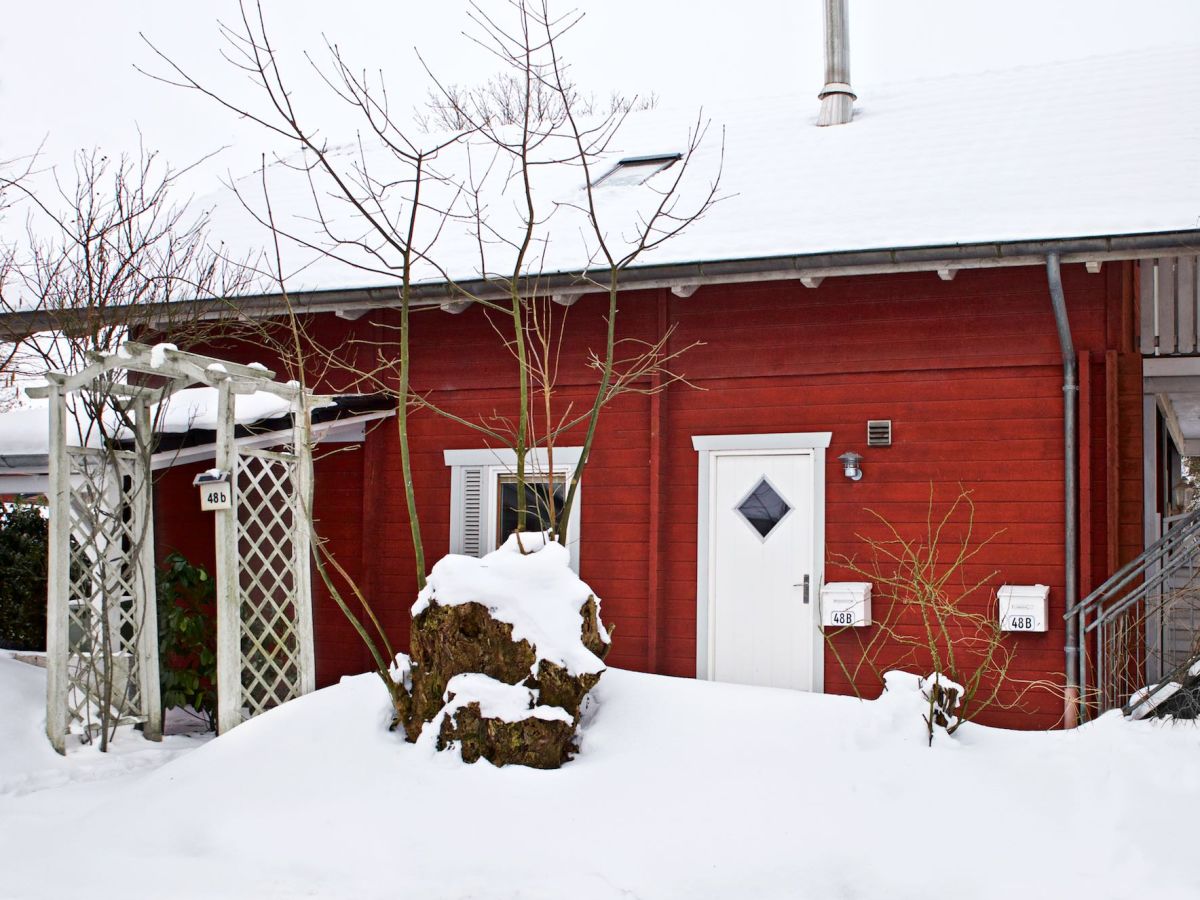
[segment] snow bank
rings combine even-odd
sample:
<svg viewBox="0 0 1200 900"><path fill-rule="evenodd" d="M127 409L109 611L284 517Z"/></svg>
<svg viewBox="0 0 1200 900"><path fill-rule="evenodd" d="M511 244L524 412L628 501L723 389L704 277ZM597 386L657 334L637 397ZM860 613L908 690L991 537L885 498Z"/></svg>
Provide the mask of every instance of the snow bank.
<svg viewBox="0 0 1200 900"><path fill-rule="evenodd" d="M375 675L359 676L287 704L148 774L0 798L0 897L39 900L69 896L124 897L141 885L161 885L172 898L393 898L501 900L695 900L837 898L1000 900L1017 897L1190 898L1200 896L1193 819L1200 797L1200 729L1107 716L1074 732L1016 733L965 724L952 739L927 748L917 676L894 674L878 702L609 670L592 693L597 702L584 721L582 754L570 765L552 772L469 764L388 731L391 701ZM26 763L9 753L12 742L41 740L35 708L45 682L0 661L4 774L10 778ZM84 839L63 843L66 827Z"/></svg>
<svg viewBox="0 0 1200 900"><path fill-rule="evenodd" d="M539 533L527 533L511 536L499 549L480 558L448 554L433 567L426 586L411 609L414 619L434 602L444 607L476 602L486 607L494 620L512 625L514 641L526 640L534 646L538 658L563 666L573 676L604 672L604 663L583 645L581 638L583 619L580 609L595 592L569 567L569 553L563 546Z"/></svg>
<svg viewBox="0 0 1200 900"><path fill-rule="evenodd" d="M149 742L131 728L121 728L109 752L103 755L95 746L80 745L76 737L68 737L68 753L64 758L54 751L45 735L46 669L16 660L9 651L0 650L0 807L10 798L23 794L71 784L114 778L157 767L204 742L208 737L168 735L161 743ZM5 897L3 876L0 872L0 897Z"/></svg>

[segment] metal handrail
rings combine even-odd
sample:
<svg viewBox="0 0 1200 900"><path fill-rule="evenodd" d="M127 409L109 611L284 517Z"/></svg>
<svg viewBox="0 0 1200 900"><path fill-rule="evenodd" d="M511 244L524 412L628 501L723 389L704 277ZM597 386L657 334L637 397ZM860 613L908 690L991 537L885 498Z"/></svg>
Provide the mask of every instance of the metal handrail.
<svg viewBox="0 0 1200 900"><path fill-rule="evenodd" d="M1064 620L1076 615L1084 615L1092 608L1117 593L1137 578L1143 576L1150 567L1167 557L1174 556L1177 561L1168 566L1170 571L1174 571L1188 556L1176 554L1181 544L1200 533L1200 508L1175 519L1177 524L1149 546L1143 552L1120 569L1072 608L1063 613Z"/></svg>
<svg viewBox="0 0 1200 900"><path fill-rule="evenodd" d="M1164 525L1170 526L1164 534L1064 614L1064 619L1077 618L1079 639L1083 644L1085 637L1114 621L1134 605L1156 591L1176 572L1200 552L1200 509L1164 520ZM1105 670L1103 638L1097 634L1096 676L1098 689ZM1087 695L1087 665L1080 665L1079 684L1082 697ZM1142 582L1126 593L1121 593L1140 578ZM1105 704L1101 699L1102 712Z"/></svg>

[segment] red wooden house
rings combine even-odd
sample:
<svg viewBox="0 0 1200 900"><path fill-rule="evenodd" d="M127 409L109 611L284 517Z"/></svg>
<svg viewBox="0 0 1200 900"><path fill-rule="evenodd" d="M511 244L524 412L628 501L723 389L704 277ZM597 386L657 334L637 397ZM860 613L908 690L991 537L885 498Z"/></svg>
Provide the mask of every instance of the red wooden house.
<svg viewBox="0 0 1200 900"><path fill-rule="evenodd" d="M1200 69L1186 50L1147 53L913 84L864 93L848 124L819 129L816 102L795 97L749 101L725 118L723 200L682 237L623 273L621 336L690 348L677 365L687 380L656 393L627 395L604 413L570 537L575 561L617 631L609 664L646 671L844 693L863 629L843 629L827 646L817 613L823 583L862 580L839 561L867 553L859 533L880 534L874 512L908 535L924 530L932 493L938 511L963 488L972 492L975 539L991 538L963 575L987 581L970 608L994 616L1001 585L1049 586L1047 630L1009 635L1015 659L1003 699L1013 700L1025 681L1054 685L984 719L1017 727L1050 727L1062 722L1069 663L1094 685L1096 636L1069 635L1064 611L1159 537L1163 519L1178 511L1179 460L1200 437L1200 316L1195 255L1200 248ZM321 533L364 589L397 644L405 645L415 581L395 430L385 416L317 460L315 505ZM428 553L485 553L497 543L510 460L454 422L420 411L411 422L416 487ZM466 419L510 411L517 374L481 307L445 303L445 286L431 277L416 292L426 311L414 317L413 387ZM323 259L291 279L292 300L322 341L392 341L397 316L394 286ZM586 402L595 382L586 355L601 342L604 305L573 282L569 260L548 269L547 288L570 304L559 401ZM208 462L171 469L158 486L157 541L198 561L212 561L211 526L195 505L192 476ZM367 651L317 585L315 627L319 685L368 667ZM634 115L608 163L615 172L677 151L678 123L668 111ZM213 220L233 245L256 240L228 202ZM258 349L232 344L208 352L270 363ZM1152 645L1179 624L1160 620L1139 622ZM255 316L280 314L266 295L244 305ZM355 384L330 378L317 390L354 393ZM578 440L561 440L556 464L568 464ZM861 454L857 481L838 457ZM1063 303L1057 317L1052 281L1060 271ZM863 670L860 689L877 691L876 678Z"/></svg>

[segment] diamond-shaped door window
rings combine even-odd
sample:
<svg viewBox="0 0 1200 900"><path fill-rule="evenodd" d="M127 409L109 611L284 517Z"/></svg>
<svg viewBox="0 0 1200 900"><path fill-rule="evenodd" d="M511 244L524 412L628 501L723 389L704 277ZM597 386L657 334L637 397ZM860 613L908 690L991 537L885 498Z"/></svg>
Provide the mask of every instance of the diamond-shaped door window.
<svg viewBox="0 0 1200 900"><path fill-rule="evenodd" d="M764 540L788 514L791 510L790 506L764 476L735 509Z"/></svg>

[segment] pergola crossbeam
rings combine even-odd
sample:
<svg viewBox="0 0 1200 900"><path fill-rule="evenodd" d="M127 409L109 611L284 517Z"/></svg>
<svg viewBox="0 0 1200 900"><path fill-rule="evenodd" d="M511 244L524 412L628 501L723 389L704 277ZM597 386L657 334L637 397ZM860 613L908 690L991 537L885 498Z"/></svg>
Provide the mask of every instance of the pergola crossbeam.
<svg viewBox="0 0 1200 900"><path fill-rule="evenodd" d="M130 368L132 363L140 370L144 370L142 366L149 365L152 372L167 372L170 363L185 361L204 370L211 366L218 367L232 375L247 379L264 382L274 382L277 373L267 368L235 363L225 360L162 346L153 347L135 342L126 342L116 355L122 358L126 368ZM161 356L161 362L156 358Z"/></svg>

